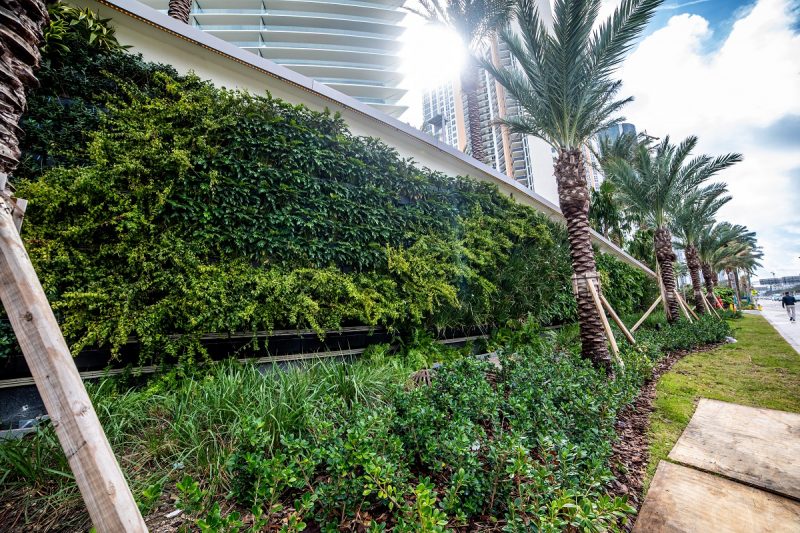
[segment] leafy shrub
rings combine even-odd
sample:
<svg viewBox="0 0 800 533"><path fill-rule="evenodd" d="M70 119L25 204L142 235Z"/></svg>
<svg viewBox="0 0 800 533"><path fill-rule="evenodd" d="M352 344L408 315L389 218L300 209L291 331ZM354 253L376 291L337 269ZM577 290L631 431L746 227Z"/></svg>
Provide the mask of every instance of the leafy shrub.
<svg viewBox="0 0 800 533"><path fill-rule="evenodd" d="M0 312L0 364L11 359L13 357L21 355L21 349L19 346L10 323Z"/></svg>
<svg viewBox="0 0 800 533"><path fill-rule="evenodd" d="M731 288L718 286L714 288L714 294L722 300L723 304L726 308L734 304L734 290Z"/></svg>
<svg viewBox="0 0 800 533"><path fill-rule="evenodd" d="M704 345L721 342L727 336L731 336L731 328L726 320L722 320L704 313L699 319L690 324L687 320L681 320L668 327L657 330L644 329L637 333L637 341L640 337L644 342L653 343L663 351L688 350Z"/></svg>
<svg viewBox="0 0 800 533"><path fill-rule="evenodd" d="M164 492L178 492L180 505L197 528L210 531L242 527L254 530L285 525L290 532L312 524L328 532L343 528L394 528L399 531L438 531L459 526L469 527L486 516L495 517L506 531L582 529L593 530L613 529L631 510L626 501L605 495L611 475L608 463L617 412L634 398L654 364L666 351L720 341L729 331L726 323L707 317L693 323L681 322L660 330L637 330L637 347L622 344L625 367L612 382L580 357L573 332L544 334L532 325L521 328L500 352L502 368L468 357L447 362L434 372L432 385L407 390L403 386L410 372L402 357L381 357L377 348L373 358L351 364L326 363L260 372L250 365L216 364L203 371L186 367L130 389L119 380L104 380L88 389L107 434L130 478L132 489L143 509L152 509ZM87 519L63 454L51 426L45 425L32 437L0 443L0 499L11 504L0 509L0 520L19 512L38 525L81 528Z"/></svg>

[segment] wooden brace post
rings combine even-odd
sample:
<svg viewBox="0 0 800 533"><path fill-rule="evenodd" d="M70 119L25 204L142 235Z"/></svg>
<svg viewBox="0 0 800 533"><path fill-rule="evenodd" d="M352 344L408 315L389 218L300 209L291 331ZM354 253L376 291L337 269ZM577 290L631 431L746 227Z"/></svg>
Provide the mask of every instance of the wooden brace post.
<svg viewBox="0 0 800 533"><path fill-rule="evenodd" d="M604 310L596 288L593 281L587 278L583 278L582 280L587 286L594 302L607 336L611 345L614 356L620 367L624 369L624 363L619 355L619 349Z"/></svg>
<svg viewBox="0 0 800 533"><path fill-rule="evenodd" d="M675 294L679 301L683 306L685 310L689 312L695 320L699 320L699 317L683 298L681 294L680 294L676 289Z"/></svg>
<svg viewBox="0 0 800 533"><path fill-rule="evenodd" d="M678 293L683 303L683 304L687 309L691 313L695 320L699 320L699 317L692 307L688 305L688 303L683 297L680 293Z"/></svg>
<svg viewBox="0 0 800 533"><path fill-rule="evenodd" d="M147 532L146 526L102 428L50 306L18 233L12 213L14 203L6 192L0 188L0 296L33 377L74 475L94 526L100 532Z"/></svg>
<svg viewBox="0 0 800 533"><path fill-rule="evenodd" d="M673 293L674 296L677 300L679 307L689 322L689 323L693 323L692 317L691 316L688 310L684 305L684 304L677 291L676 289Z"/></svg>
<svg viewBox="0 0 800 533"><path fill-rule="evenodd" d="M667 297L667 292L662 279L660 265L656 261L656 271L661 299L662 305L666 316L668 320L670 316L669 303Z"/></svg>
<svg viewBox="0 0 800 533"><path fill-rule="evenodd" d="M23 221L28 202L25 199L17 198L15 204L12 215L17 232L21 231L21 228Z"/></svg>
<svg viewBox="0 0 800 533"><path fill-rule="evenodd" d="M662 299L662 295L659 295L648 310L645 313L636 323L631 329L630 331L633 332L639 327L654 310Z"/></svg>
<svg viewBox="0 0 800 533"><path fill-rule="evenodd" d="M624 324L618 316L601 291L599 295L601 301L608 313L626 337L629 343L636 345L635 339L631 333Z"/></svg>
<svg viewBox="0 0 800 533"><path fill-rule="evenodd" d="M710 303L709 305L707 294L703 294L703 300L705 307L709 313L710 314L714 313L713 314L719 319L721 318L716 309Z"/></svg>

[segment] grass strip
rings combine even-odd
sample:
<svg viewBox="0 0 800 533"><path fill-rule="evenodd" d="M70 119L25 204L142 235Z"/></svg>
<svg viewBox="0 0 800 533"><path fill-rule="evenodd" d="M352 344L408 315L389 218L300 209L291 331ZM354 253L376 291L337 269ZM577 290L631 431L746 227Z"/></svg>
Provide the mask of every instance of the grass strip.
<svg viewBox="0 0 800 533"><path fill-rule="evenodd" d="M731 321L737 343L728 344L711 351L694 353L676 363L670 372L662 377L657 386L649 433L650 457L645 485L646 490L660 460L665 459L689 422L701 397L756 407L800 413L800 356L762 316L745 314L740 320Z"/></svg>

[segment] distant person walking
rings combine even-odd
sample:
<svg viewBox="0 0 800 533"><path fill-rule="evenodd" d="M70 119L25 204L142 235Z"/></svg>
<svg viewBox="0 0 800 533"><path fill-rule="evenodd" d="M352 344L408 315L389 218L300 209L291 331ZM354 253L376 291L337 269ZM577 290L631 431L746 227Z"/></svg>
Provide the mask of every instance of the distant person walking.
<svg viewBox="0 0 800 533"><path fill-rule="evenodd" d="M790 322L796 322L795 314L795 310L796 298L787 291L784 295L782 299L782 305L786 310L790 320Z"/></svg>

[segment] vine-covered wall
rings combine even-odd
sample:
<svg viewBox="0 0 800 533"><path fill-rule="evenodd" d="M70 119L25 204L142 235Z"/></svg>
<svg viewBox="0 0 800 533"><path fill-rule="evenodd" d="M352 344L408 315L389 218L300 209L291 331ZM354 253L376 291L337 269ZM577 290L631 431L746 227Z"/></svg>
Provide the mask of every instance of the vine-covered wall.
<svg viewBox="0 0 800 533"><path fill-rule="evenodd" d="M354 323L386 326L399 332L418 325L429 328L483 324L502 324L531 315L545 325L574 319L565 230L542 215L501 196L493 186L420 168L377 139L354 137L340 118L270 98L223 90L192 76L182 77L167 66L150 64L127 52L89 45L79 34L72 34L47 49L39 89L31 93L25 119L24 162L15 177L18 195L30 201L22 237L74 351L97 345L121 346L131 334L139 338L148 355L184 353L201 333L299 327L323 330ZM599 256L611 303L623 314L641 306L648 295L646 275L608 256ZM179 341L167 336L175 332L189 334Z"/></svg>

